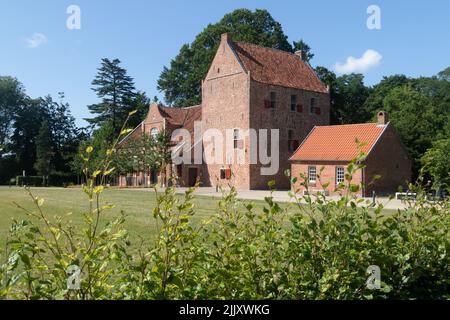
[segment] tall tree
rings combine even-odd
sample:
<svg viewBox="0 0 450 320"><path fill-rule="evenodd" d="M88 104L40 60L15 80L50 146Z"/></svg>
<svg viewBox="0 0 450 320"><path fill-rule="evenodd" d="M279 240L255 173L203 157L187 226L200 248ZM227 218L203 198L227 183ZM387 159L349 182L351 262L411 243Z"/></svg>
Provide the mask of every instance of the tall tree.
<svg viewBox="0 0 450 320"><path fill-rule="evenodd" d="M341 124L345 124L366 122L371 119L371 114L363 108L364 103L369 95L370 89L365 86L363 80L364 78L362 74L348 74L337 77L336 81L334 102L333 111L336 117L335 121Z"/></svg>
<svg viewBox="0 0 450 320"><path fill-rule="evenodd" d="M399 134L409 153L413 160L413 170L415 177L421 166L420 159L427 149L431 147L434 140L439 131L441 131L439 120L434 113L431 99L422 93L416 90L410 85L395 88L384 98L384 109L389 113L389 117Z"/></svg>
<svg viewBox="0 0 450 320"><path fill-rule="evenodd" d="M293 46L287 41L287 37L283 32L281 24L274 19L267 10L259 10L251 11L247 9L238 9L228 14L227 14L217 23L208 25L202 32L198 34L193 42L182 46L179 53L171 62L169 68L165 66L158 81L158 89L164 92L166 102L177 107L183 107L200 103L201 83L209 68L220 41L220 34L227 32L233 33L233 40L252 43L291 52L295 52Z"/></svg>
<svg viewBox="0 0 450 320"><path fill-rule="evenodd" d="M441 188L450 188L450 162L448 158L450 151L450 138L448 137L445 139L438 140L433 143L432 148L428 149L425 153L421 160L424 167L423 166L424 171L430 175L432 179L432 185L437 191Z"/></svg>
<svg viewBox="0 0 450 320"><path fill-rule="evenodd" d="M36 138L38 135L41 124L45 117L42 106L42 99L30 99L28 98L24 105L17 109L14 115L13 126L13 132L10 139L10 150L15 154L20 174L24 169L27 175L31 175L35 173L34 165L36 158Z"/></svg>
<svg viewBox="0 0 450 320"><path fill-rule="evenodd" d="M38 135L36 139L36 161L34 167L38 175L41 175L45 177L49 175L50 171L51 160L53 155L52 149L51 145L52 145L50 130L49 126L47 121L44 121L40 127Z"/></svg>
<svg viewBox="0 0 450 320"><path fill-rule="evenodd" d="M437 75L440 80L443 80L450 81L450 67L447 67L447 68L439 72Z"/></svg>
<svg viewBox="0 0 450 320"><path fill-rule="evenodd" d="M376 116L377 112L384 109L384 100L389 93L394 89L411 83L411 79L405 76L406 75L394 75L385 77L377 84L373 86L369 96L361 107L362 107L368 115L372 115L373 120Z"/></svg>
<svg viewBox="0 0 450 320"><path fill-rule="evenodd" d="M132 109L131 101L133 101L135 94L135 86L132 78L127 75L127 71L120 66L120 59L109 60L105 58L101 60L101 65L95 78L92 82L92 89L97 95L101 99L101 103L89 105L88 108L95 116L86 120L90 123L96 126L101 126L106 122L110 121L115 133L119 131L128 114Z"/></svg>
<svg viewBox="0 0 450 320"><path fill-rule="evenodd" d="M293 48L294 52L299 50L303 51L305 61L309 62L314 56L309 45L301 39L298 42L294 41L293 44Z"/></svg>
<svg viewBox="0 0 450 320"><path fill-rule="evenodd" d="M7 151L7 147L13 128L14 118L17 110L19 110L23 106L26 97L24 87L17 79L7 76L0 76L0 158L2 157L2 153Z"/></svg>

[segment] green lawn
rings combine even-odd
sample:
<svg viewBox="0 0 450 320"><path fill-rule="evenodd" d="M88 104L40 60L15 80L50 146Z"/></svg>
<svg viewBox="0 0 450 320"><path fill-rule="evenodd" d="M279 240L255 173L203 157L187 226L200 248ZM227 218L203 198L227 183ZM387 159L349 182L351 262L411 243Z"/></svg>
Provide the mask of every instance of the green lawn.
<svg viewBox="0 0 450 320"><path fill-rule="evenodd" d="M155 221L151 213L155 203L155 196L154 192L149 192L132 190L106 189L102 194L101 198L103 203L114 204L116 208L104 212L103 221L111 220L123 210L127 214L126 223L126 228L130 232L132 243L139 236L149 239L153 239L155 232ZM76 226L83 223L81 213L88 208L88 203L86 195L78 188L34 188L32 191L34 195L45 199L43 210L51 217L58 215L64 215L72 211L70 218ZM24 211L12 204L15 202L30 210L36 209L30 197L24 189L15 187L11 188L5 187L0 187L0 248L4 248L6 238L13 218L19 220L27 217ZM217 200L209 197L196 196L195 201L196 209L193 221L197 222L214 213L217 207ZM262 201L254 201L258 206L262 206Z"/></svg>

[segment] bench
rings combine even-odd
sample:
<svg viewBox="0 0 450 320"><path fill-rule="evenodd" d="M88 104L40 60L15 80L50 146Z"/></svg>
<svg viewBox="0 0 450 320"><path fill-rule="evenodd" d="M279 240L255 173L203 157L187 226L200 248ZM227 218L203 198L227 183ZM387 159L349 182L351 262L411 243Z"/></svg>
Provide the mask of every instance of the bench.
<svg viewBox="0 0 450 320"><path fill-rule="evenodd" d="M395 197L397 200L406 199L415 199L417 197L417 193L411 192L397 192L395 193Z"/></svg>

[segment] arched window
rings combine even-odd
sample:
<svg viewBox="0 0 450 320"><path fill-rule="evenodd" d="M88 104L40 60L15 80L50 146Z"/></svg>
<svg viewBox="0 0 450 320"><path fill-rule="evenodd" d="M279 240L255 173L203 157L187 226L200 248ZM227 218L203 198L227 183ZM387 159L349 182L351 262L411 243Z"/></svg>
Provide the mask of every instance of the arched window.
<svg viewBox="0 0 450 320"><path fill-rule="evenodd" d="M150 131L150 135L153 139L154 138L156 137L158 133L158 129L156 128L152 128Z"/></svg>

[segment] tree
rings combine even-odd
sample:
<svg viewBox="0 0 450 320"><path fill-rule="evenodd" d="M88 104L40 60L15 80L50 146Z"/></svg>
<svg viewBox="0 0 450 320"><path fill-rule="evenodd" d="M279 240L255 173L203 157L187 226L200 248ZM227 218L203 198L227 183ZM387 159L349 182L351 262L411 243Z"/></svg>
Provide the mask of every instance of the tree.
<svg viewBox="0 0 450 320"><path fill-rule="evenodd" d="M447 67L447 68L439 72L438 75L437 75L440 80L443 80L450 81L450 67Z"/></svg>
<svg viewBox="0 0 450 320"><path fill-rule="evenodd" d="M369 95L364 103L363 108L368 115L372 115L372 119L374 119L379 111L384 109L383 101L388 94L394 89L411 83L411 79L410 79L404 75L394 75L385 77L377 84L373 87Z"/></svg>
<svg viewBox="0 0 450 320"><path fill-rule="evenodd" d="M363 108L365 102L371 90L365 86L363 81L365 77L361 74L353 74L343 75L336 78L335 86L333 89L334 93L334 97L333 99L334 105L332 106L335 123L344 124L367 122L371 117L371 113Z"/></svg>
<svg viewBox="0 0 450 320"><path fill-rule="evenodd" d="M47 121L44 121L41 126L36 140L36 161L34 167L38 175L42 175L44 178L48 176L50 172L50 166L53 153L51 145L52 145L49 126Z"/></svg>
<svg viewBox="0 0 450 320"><path fill-rule="evenodd" d="M282 50L289 52L294 52L292 45L287 41L287 37L284 33L280 23L273 19L269 12L265 10L259 10L251 11L247 9L238 9L225 15L220 21L214 24L209 24L202 32L198 34L193 42L182 46L179 53L171 62L169 68L165 66L158 81L158 89L164 92L164 96L167 103L179 107L184 107L201 103L201 81L205 77L220 42L220 34L227 32L233 33L233 40L251 43ZM307 46L303 41L297 42L305 48Z"/></svg>
<svg viewBox="0 0 450 320"><path fill-rule="evenodd" d="M434 113L431 99L422 93L416 90L410 85L394 88L385 98L383 103L385 110L389 113L389 117L400 136L408 151L413 160L413 172L416 177L421 165L420 160L423 154L430 148L438 133L442 128Z"/></svg>
<svg viewBox="0 0 450 320"><path fill-rule="evenodd" d="M42 99L33 99L27 98L24 104L15 111L13 122L13 131L10 138L9 149L15 154L20 174L24 169L27 175L31 175L35 173L34 164L36 160L36 139L39 133L40 127L45 117L42 106Z"/></svg>
<svg viewBox="0 0 450 320"><path fill-rule="evenodd" d="M429 173L432 178L433 183L433 187L437 190L443 187L448 189L450 186L450 162L448 158L450 154L450 137L445 139L439 140L434 142L432 148L428 149L423 156L421 160L424 166L423 168L425 172Z"/></svg>
<svg viewBox="0 0 450 320"><path fill-rule="evenodd" d="M92 118L86 120L95 126L101 126L107 122L111 123L115 133L118 133L129 112L133 110L132 102L136 94L133 79L127 75L127 71L120 66L120 59L109 60L105 58L101 60L101 65L95 78L92 82L92 89L102 101L100 103L89 105L88 108L92 114L97 115Z"/></svg>
<svg viewBox="0 0 450 320"><path fill-rule="evenodd" d="M293 48L294 52L299 50L303 51L304 55L304 60L308 62L314 57L314 55L311 50L310 46L301 39L298 42L294 41L293 44Z"/></svg>
<svg viewBox="0 0 450 320"><path fill-rule="evenodd" d="M161 185L166 185L167 181L166 172L167 165L171 164L171 149L173 145L170 134L167 131L163 130L158 132L155 136L144 134L136 138L130 138L121 146L116 154L115 161L115 165L120 173L125 174L131 172L145 172L149 169L154 169L161 173Z"/></svg>
<svg viewBox="0 0 450 320"><path fill-rule="evenodd" d="M3 152L7 151L7 146L9 142L13 127L14 118L17 110L23 106L26 97L24 87L17 79L6 76L0 76L0 160L2 157Z"/></svg>

